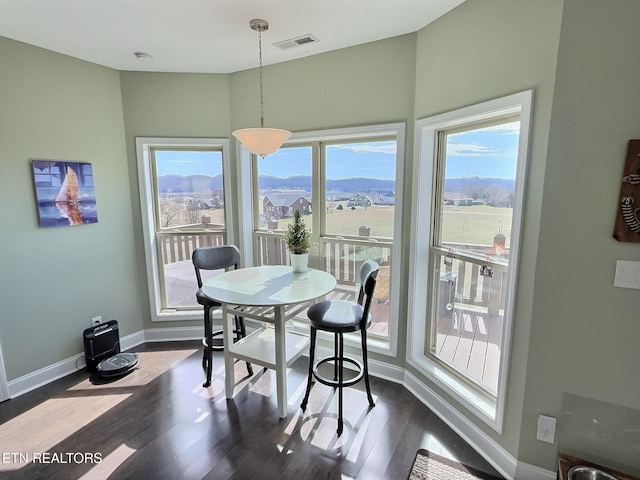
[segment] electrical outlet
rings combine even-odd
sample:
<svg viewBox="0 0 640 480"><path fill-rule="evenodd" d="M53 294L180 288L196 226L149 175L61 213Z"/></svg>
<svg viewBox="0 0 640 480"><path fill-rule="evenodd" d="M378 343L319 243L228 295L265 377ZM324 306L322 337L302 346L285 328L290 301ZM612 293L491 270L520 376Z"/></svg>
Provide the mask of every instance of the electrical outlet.
<svg viewBox="0 0 640 480"><path fill-rule="evenodd" d="M101 323L102 323L102 317L100 316L96 316L91 319L91 324L92 326L97 325Z"/></svg>
<svg viewBox="0 0 640 480"><path fill-rule="evenodd" d="M553 444L555 440L556 422L556 418L544 415L539 415L538 419L537 432L537 439L541 441Z"/></svg>

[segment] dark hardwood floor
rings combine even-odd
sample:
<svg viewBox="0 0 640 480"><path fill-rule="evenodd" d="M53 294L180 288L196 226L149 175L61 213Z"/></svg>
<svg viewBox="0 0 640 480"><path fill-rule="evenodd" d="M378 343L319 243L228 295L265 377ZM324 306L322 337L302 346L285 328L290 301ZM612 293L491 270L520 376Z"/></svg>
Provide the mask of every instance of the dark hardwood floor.
<svg viewBox="0 0 640 480"><path fill-rule="evenodd" d="M363 385L345 388L345 431L339 439L336 435L337 400L332 389L318 383L314 384L306 413L299 408L306 383L307 358L303 357L294 364L288 375L289 401L288 418L279 420L275 399L275 378L273 372L254 367L255 375L247 379L245 363L237 362L236 377L239 382L234 399L227 402L224 393L224 374L222 354L215 352L213 384L209 389L203 388L202 354L198 342L176 342L143 345L134 349L140 356L139 369L125 377L110 382L91 380L85 371L80 371L19 397L0 404L0 478L5 479L177 479L407 479L417 450L424 448L496 475L496 471L425 406L402 386L372 377L372 391L377 405L369 411Z"/></svg>

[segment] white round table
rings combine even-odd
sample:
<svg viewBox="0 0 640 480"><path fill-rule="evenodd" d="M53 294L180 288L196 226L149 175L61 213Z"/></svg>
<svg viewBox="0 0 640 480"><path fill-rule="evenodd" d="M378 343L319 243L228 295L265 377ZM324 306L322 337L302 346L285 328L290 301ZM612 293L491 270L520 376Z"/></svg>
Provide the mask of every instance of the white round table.
<svg viewBox="0 0 640 480"><path fill-rule="evenodd" d="M285 330L285 323L297 313L305 309L311 302L325 295L335 288L336 280L332 275L320 270L311 269L303 273L293 273L290 266L260 266L234 270L214 276L203 284L202 290L205 295L222 304L226 398L232 399L235 387L234 358L257 364L276 371L277 395L278 410L281 418L286 418L287 399L286 368L302 354L308 344L308 338ZM233 314L273 324L274 328L261 328L233 344Z"/></svg>

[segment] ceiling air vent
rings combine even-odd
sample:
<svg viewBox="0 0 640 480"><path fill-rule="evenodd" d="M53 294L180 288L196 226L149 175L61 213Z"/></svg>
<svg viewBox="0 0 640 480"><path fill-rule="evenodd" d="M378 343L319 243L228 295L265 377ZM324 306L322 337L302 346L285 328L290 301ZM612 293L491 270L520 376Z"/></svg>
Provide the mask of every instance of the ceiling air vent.
<svg viewBox="0 0 640 480"><path fill-rule="evenodd" d="M284 50L289 50L287 49L296 48L305 45L313 43L317 43L319 40L312 35L308 34L303 36L275 43L274 42L274 46Z"/></svg>

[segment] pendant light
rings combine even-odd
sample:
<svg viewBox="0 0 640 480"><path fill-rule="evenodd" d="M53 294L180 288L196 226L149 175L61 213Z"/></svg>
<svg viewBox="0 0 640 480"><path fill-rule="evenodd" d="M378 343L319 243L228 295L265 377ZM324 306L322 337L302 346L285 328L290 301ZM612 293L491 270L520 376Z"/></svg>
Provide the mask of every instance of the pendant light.
<svg viewBox="0 0 640 480"><path fill-rule="evenodd" d="M248 128L237 130L231 133L252 153L264 157L277 151L292 133L286 130L264 127L263 77L262 72L262 47L261 34L269 28L269 24L264 20L258 19L250 20L250 25L251 29L258 32L259 54L259 76L260 98L260 128Z"/></svg>

